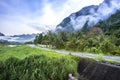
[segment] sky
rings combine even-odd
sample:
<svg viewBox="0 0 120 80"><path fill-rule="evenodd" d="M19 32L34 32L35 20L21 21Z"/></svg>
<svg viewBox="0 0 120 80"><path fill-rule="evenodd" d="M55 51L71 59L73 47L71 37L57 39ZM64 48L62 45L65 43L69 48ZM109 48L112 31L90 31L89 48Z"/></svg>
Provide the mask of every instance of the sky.
<svg viewBox="0 0 120 80"><path fill-rule="evenodd" d="M56 26L57 25L66 17L70 15L70 14L78 11L84 7L86 6L93 5L98 5L104 1L102 0L0 0L0 32L4 33L6 35L11 35L26 34L39 33L44 32L48 30L54 30Z"/></svg>

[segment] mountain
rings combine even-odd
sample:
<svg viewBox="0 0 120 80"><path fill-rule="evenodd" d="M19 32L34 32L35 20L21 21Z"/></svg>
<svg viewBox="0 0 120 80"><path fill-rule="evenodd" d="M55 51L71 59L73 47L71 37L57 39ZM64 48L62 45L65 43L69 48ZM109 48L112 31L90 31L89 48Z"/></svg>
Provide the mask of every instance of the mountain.
<svg viewBox="0 0 120 80"><path fill-rule="evenodd" d="M106 34L110 34L115 33L118 31L119 31L119 33L117 33L119 36L120 37L120 11L118 11L114 14L110 16L112 17L110 17L106 20L104 21L100 21L95 25L93 26L96 27L100 27Z"/></svg>
<svg viewBox="0 0 120 80"><path fill-rule="evenodd" d="M15 42L20 43L33 42L37 34L24 34L22 35L7 36L0 36L0 41L2 42L6 41L4 42Z"/></svg>
<svg viewBox="0 0 120 80"><path fill-rule="evenodd" d="M104 0L103 3L102 3L99 5L93 5L82 8L80 11L73 13L69 16L64 19L61 23L57 25L56 30L56 32L66 31L67 32L73 32L81 29L87 26L88 28L89 26L89 28L94 26L101 22L107 21L112 15L117 14L115 13L120 11L120 0Z"/></svg>
<svg viewBox="0 0 120 80"><path fill-rule="evenodd" d="M37 34L24 34L20 35L15 35L10 37L15 37L19 39L16 39L16 40L24 42L27 41L33 41Z"/></svg>
<svg viewBox="0 0 120 80"><path fill-rule="evenodd" d="M0 36L6 36L4 34L0 32Z"/></svg>

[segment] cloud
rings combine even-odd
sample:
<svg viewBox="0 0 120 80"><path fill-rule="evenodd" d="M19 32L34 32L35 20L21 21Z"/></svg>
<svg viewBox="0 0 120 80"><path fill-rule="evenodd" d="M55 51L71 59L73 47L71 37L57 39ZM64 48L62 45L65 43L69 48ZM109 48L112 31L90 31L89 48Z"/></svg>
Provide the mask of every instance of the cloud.
<svg viewBox="0 0 120 80"><path fill-rule="evenodd" d="M64 24L63 26L61 22L60 26L58 25L56 30L60 31L58 30L60 30L64 31L62 30L67 31L71 31L72 28L72 31L76 30L74 31L81 29L85 24L86 23L91 27L96 24L100 21L106 20L107 19L112 15L115 13L116 13L116 11L120 10L120 1L118 0L106 0L98 6L92 6L94 5L87 7L83 8L80 12L81 12L85 15L80 15L76 17L75 14L71 14L73 15L69 16L70 20L69 22ZM84 5L88 5L86 2ZM82 3L85 1L81 2ZM72 3L74 3L73 1Z"/></svg>
<svg viewBox="0 0 120 80"><path fill-rule="evenodd" d="M72 13L77 11L81 9L82 7L94 4L98 4L102 2L104 0L0 0L0 32L2 32L8 35L18 34L29 33L36 33L45 31L49 29L55 29L55 25L59 24L64 18L68 16ZM49 28L44 26L41 27L41 25L53 25ZM41 28L43 29L37 29L37 30L35 29L40 27ZM34 26L29 25L27 24L33 24Z"/></svg>
<svg viewBox="0 0 120 80"><path fill-rule="evenodd" d="M59 13L58 15L56 13L58 12L56 12L52 9L51 4L47 3L43 9L43 14L41 18L42 18L43 23L48 25L52 25L56 24L59 20L59 15L58 17Z"/></svg>
<svg viewBox="0 0 120 80"><path fill-rule="evenodd" d="M55 27L55 25L42 25L35 23L31 23L33 24L27 24L34 29L39 30L37 31L47 32L49 30L53 30L53 27Z"/></svg>

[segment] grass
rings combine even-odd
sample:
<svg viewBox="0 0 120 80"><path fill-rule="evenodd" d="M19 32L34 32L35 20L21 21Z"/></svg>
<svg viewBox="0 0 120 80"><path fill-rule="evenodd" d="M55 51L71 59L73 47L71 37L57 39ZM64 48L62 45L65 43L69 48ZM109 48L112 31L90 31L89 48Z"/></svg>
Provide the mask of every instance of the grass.
<svg viewBox="0 0 120 80"><path fill-rule="evenodd" d="M77 59L79 58L70 55L60 54L57 53L53 51L47 51L40 48L34 48L24 45L20 46L11 47L5 46L0 46L0 80L67 80L67 77L68 73L74 73L76 76L77 72Z"/></svg>
<svg viewBox="0 0 120 80"><path fill-rule="evenodd" d="M101 54L99 54L93 59L100 61L104 61L104 57L103 56L105 55Z"/></svg>
<svg viewBox="0 0 120 80"><path fill-rule="evenodd" d="M48 51L41 48L33 48L29 46L25 45L15 46L16 47L2 46L4 45L0 46L0 80L67 80L68 76L67 78L68 73L75 73L73 74L77 75L77 64L79 60L80 62L80 57L76 57L71 55L63 54L58 53L54 51ZM95 59L95 60L98 60L102 62L102 61L104 62L103 54L99 54ZM113 63L113 61L108 61L111 63ZM91 59L87 58L90 60L94 60L94 59ZM86 57L85 59L87 59Z"/></svg>
<svg viewBox="0 0 120 80"><path fill-rule="evenodd" d="M59 54L53 51L50 51L44 50L41 48L33 48L26 45L22 45L13 47L4 46L0 46L0 58L1 56L0 61L3 61L9 58L10 57L15 57L21 59L25 59L23 58L27 57L31 55L36 55L45 54L46 56L53 57L57 57L68 56L64 54Z"/></svg>

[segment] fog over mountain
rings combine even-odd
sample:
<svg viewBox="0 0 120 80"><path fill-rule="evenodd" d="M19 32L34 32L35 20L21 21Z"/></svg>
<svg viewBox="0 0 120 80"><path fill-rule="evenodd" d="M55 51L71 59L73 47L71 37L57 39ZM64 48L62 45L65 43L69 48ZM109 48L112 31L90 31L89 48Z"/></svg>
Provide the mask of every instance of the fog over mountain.
<svg viewBox="0 0 120 80"><path fill-rule="evenodd" d="M26 34L39 33L46 32L46 30L54 30L59 23L66 17L70 15L71 13L75 12L84 7L90 5L97 5L103 2L103 0L0 0L0 32L4 33L6 35L15 35ZM52 28L51 26L52 24Z"/></svg>
<svg viewBox="0 0 120 80"><path fill-rule="evenodd" d="M24 35L20 35L8 36L0 36L0 43L1 41L4 42L2 41L15 42L23 43L28 42L33 42L37 34L22 34Z"/></svg>
<svg viewBox="0 0 120 80"><path fill-rule="evenodd" d="M56 30L57 32L62 31L72 32L80 29L83 28L83 25L84 27L86 23L89 27L95 26L93 25L97 24L99 21L103 21L107 19L112 15L116 13L116 12L120 10L120 0L104 0L104 2L99 5L93 5L82 8L80 11L73 13L62 21L61 23L57 25Z"/></svg>
<svg viewBox="0 0 120 80"><path fill-rule="evenodd" d="M0 36L6 36L4 34L0 32Z"/></svg>

